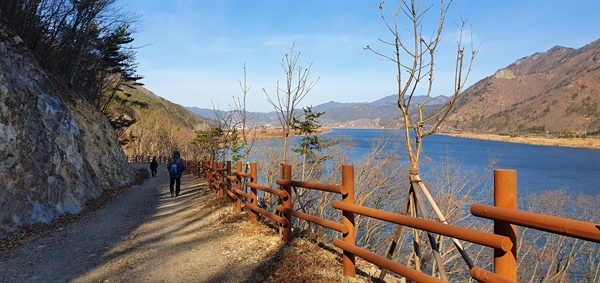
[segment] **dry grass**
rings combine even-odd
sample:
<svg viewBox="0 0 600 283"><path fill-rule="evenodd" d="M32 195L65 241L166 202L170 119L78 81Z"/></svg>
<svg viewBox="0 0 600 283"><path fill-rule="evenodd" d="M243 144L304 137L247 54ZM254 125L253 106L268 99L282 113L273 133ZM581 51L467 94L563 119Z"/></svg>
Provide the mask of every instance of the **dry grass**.
<svg viewBox="0 0 600 283"><path fill-rule="evenodd" d="M387 275L385 281L381 281L377 277L380 271L376 266L357 257L356 261L357 273L355 278L343 277L342 250L331 245L320 243L314 235L303 233L296 234L292 241L286 244L282 243L278 234L278 226L268 219L259 216L259 221L252 223L251 218L251 211L247 210L237 213L233 205L227 202L225 197L220 198L215 194L203 205L208 208L219 210L218 223L213 229L234 229L240 232L238 236L230 239L235 242L230 245L246 250L260 244L261 239L277 236L280 248L278 250L269 252L268 258L256 272L265 278L262 282L284 282L288 283L303 282L321 282L325 283L342 282L358 282L362 283L373 282L403 282L401 279Z"/></svg>
<svg viewBox="0 0 600 283"><path fill-rule="evenodd" d="M283 137L282 129L280 128L270 128L266 129L260 129L256 130L256 135L254 139L257 140L271 139L275 138L279 138ZM329 128L319 128L316 132L317 134L321 134L326 133L331 131L331 129ZM252 138L254 134L253 132L249 131L249 137ZM293 138L296 134L292 131L289 136Z"/></svg>
<svg viewBox="0 0 600 283"><path fill-rule="evenodd" d="M210 198L206 200L203 207L206 208L216 208L224 206L227 202L227 199L225 198L220 198L217 196L219 195L213 194Z"/></svg>
<svg viewBox="0 0 600 283"><path fill-rule="evenodd" d="M305 239L299 237L292 240L283 250L280 263L273 267L268 278L270 282L322 282L326 283L343 282L341 258L321 248L317 244L312 243Z"/></svg>
<svg viewBox="0 0 600 283"><path fill-rule="evenodd" d="M380 269L374 265L356 256L356 278L343 277L342 251L337 248L310 240L300 236L295 238L283 248L282 252L278 256L278 264L274 265L269 271L268 282L322 282L326 283L341 282L355 282L360 283L383 282L405 282L400 278L394 277L388 274L384 281L377 279Z"/></svg>
<svg viewBox="0 0 600 283"><path fill-rule="evenodd" d="M445 132L440 134L458 137L476 139L517 143L538 145L555 146L568 147L583 148L600 149L600 139L592 137L582 138L548 138L540 136L513 136L494 134L468 133L469 132L453 133L447 133Z"/></svg>
<svg viewBox="0 0 600 283"><path fill-rule="evenodd" d="M245 211L241 213L237 213L233 212L223 211L219 216L219 220L221 224L237 223L250 220L250 218L249 214Z"/></svg>

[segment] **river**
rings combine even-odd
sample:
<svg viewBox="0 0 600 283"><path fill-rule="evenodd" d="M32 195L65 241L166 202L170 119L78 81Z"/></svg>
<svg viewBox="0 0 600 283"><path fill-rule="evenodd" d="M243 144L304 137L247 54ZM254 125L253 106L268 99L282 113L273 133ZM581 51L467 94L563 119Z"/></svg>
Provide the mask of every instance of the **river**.
<svg viewBox="0 0 600 283"><path fill-rule="evenodd" d="M440 161L447 156L453 160L461 161L461 170L469 170L475 173L482 173L492 159L496 160L495 169L512 169L517 171L517 188L519 196L551 190L566 189L569 194L576 195L584 194L596 197L600 194L600 150L550 146L545 146L471 139L439 135L433 135L424 138L421 159L434 161L423 164L421 177L425 176L426 172L431 169L427 167ZM351 150L353 157L357 158L369 152L374 140L383 136L397 136L402 142L401 132L397 130L355 129L333 129L328 133L323 135L324 138L330 137L345 136L353 140L355 144ZM406 158L406 149L402 146L395 148L389 146L387 150L396 150L401 154L402 158Z"/></svg>

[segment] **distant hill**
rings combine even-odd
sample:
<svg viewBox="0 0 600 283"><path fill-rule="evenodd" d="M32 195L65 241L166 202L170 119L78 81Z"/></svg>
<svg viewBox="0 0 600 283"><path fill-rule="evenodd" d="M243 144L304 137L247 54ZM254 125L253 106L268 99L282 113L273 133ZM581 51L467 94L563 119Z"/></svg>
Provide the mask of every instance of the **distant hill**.
<svg viewBox="0 0 600 283"><path fill-rule="evenodd" d="M114 109L114 114L124 114L130 118L134 118L138 121L127 129L120 136L130 138L130 142L122 147L130 161L145 162L150 158L154 156L162 158L159 162L172 155L172 150L180 150L185 158L190 158L198 150L192 146L191 143L195 136L195 131L200 130L207 129L212 121L209 119L193 113L181 106L156 95L144 87L139 86L134 89L127 92L131 94L131 99L137 100L148 104L148 109L141 109L137 107L129 107L122 109Z"/></svg>
<svg viewBox="0 0 600 283"><path fill-rule="evenodd" d="M322 116L320 121L324 126L331 127L377 128L383 127L388 128L398 128L401 120L400 115L400 111L397 105L398 96L394 94L368 103L354 103L340 107L330 109ZM448 101L450 97L442 96L438 96L429 98L425 111L437 108ZM425 96L413 96L413 105L424 101Z"/></svg>
<svg viewBox="0 0 600 283"><path fill-rule="evenodd" d="M250 121L249 124L264 125L275 123L278 123L277 116L276 112L272 111L270 112L247 112L247 116ZM223 117L227 117L227 111L219 110L215 114L215 110L211 109L194 107L184 107L188 110L200 116L213 120L217 120L217 113Z"/></svg>
<svg viewBox="0 0 600 283"><path fill-rule="evenodd" d="M600 97L600 39L579 49L556 46L548 50L520 59L490 76L478 82L460 94L455 108L443 126L443 130L518 134L529 133L559 133L575 134L596 132L600 131L600 113L599 109Z"/></svg>
<svg viewBox="0 0 600 283"><path fill-rule="evenodd" d="M142 86L138 86L133 90L127 91L131 94L131 98L140 101L148 103L148 109L130 108L128 109L126 114L139 120L143 120L152 117L159 117L168 124L187 129L191 131L206 127L206 124L211 122L211 118L193 113L182 106L171 102L163 98L158 96L151 91ZM117 108L117 112L122 111Z"/></svg>
<svg viewBox="0 0 600 283"><path fill-rule="evenodd" d="M378 128L384 126L388 127L397 121L400 113L396 104L397 99L397 95L391 95L372 102L364 102L344 103L332 101L312 107L313 112L326 112L318 121L325 127L344 127L367 128ZM275 111L269 112L249 112L254 118L254 123L260 125L278 125L279 122ZM185 107L189 110L201 116L213 119L216 119L215 110L195 107ZM445 103L450 98L443 96L430 98L429 104L434 105L439 105ZM423 101L424 96L415 96L414 101L419 102ZM301 109L296 109L297 113L303 113ZM223 115L225 111L219 111Z"/></svg>
<svg viewBox="0 0 600 283"><path fill-rule="evenodd" d="M585 133L597 133L600 129L600 39L579 49L556 46L545 52L542 52L520 59L490 76L474 84L459 95L454 108L442 126L440 131L462 131L488 133L524 134L530 133L545 134L554 133L570 135ZM401 127L401 118L397 103L397 95L391 95L371 102L344 103L332 101L312 107L314 112L326 112L319 120L324 127L389 128ZM255 117L255 123L261 125L278 125L276 112L267 113L249 113ZM424 111L431 113L449 100L445 95L430 98ZM213 110L193 107L187 107L193 112L208 118L215 118ZM414 96L412 105L423 101L425 96Z"/></svg>

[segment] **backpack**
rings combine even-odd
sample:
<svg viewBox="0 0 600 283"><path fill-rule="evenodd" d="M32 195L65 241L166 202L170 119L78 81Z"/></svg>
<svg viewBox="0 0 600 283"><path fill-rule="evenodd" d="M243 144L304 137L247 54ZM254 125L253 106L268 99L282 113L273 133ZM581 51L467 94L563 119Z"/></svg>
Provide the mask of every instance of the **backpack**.
<svg viewBox="0 0 600 283"><path fill-rule="evenodd" d="M170 169L171 170L169 170L171 174L177 174L178 172L178 167L175 161L171 164Z"/></svg>

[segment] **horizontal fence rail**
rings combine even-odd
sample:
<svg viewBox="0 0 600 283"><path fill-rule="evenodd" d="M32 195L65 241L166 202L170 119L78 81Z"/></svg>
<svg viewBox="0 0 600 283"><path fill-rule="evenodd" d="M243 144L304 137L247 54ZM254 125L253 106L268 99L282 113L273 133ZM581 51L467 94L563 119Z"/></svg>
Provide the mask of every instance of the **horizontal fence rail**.
<svg viewBox="0 0 600 283"><path fill-rule="evenodd" d="M231 202L235 201L236 212L242 212L242 206L251 211L252 220L256 221L259 214L278 223L283 240L287 242L291 240L293 218L301 219L340 233L343 239L333 239L332 244L343 251L343 275L355 277L355 255L376 265L417 282L446 282L441 279L411 268L355 245L355 232L354 216L360 215L432 233L466 241L494 249L494 272L475 266L471 267L469 275L480 282L516 282L516 225L593 242L600 243L600 225L586 222L520 211L516 209L516 172L512 170L494 170L494 206L473 204L470 210L472 215L487 219L494 220L495 229L493 233L464 228L449 224L445 220L441 222L428 220L354 204L354 170L352 166L342 165L342 185L292 180L291 165L282 165L281 178L274 181L280 187L274 188L257 184L257 163L247 164L245 173L240 162L237 162L233 171L230 162L201 161L192 163L191 167L194 175L206 179L210 189L221 197L227 197ZM293 209L292 202L294 195L291 188L302 188L341 195L341 201L333 201L330 207L341 211L343 216L341 223L322 218L308 213ZM258 206L258 191L275 196L280 199L273 212Z"/></svg>
<svg viewBox="0 0 600 283"><path fill-rule="evenodd" d="M300 187L335 193L344 194L344 195L348 193L343 186L339 186L312 182L299 181L279 179L275 181L278 185L296 187Z"/></svg>
<svg viewBox="0 0 600 283"><path fill-rule="evenodd" d="M539 214L479 204L473 204L470 210L472 215L492 220L498 220L521 226L570 237L600 243L600 225L586 222Z"/></svg>
<svg viewBox="0 0 600 283"><path fill-rule="evenodd" d="M342 249L353 253L368 261L376 264L387 269L403 276L411 280L418 282L447 282L431 276L398 263L361 248L346 243L337 239L334 239L332 244Z"/></svg>
<svg viewBox="0 0 600 283"><path fill-rule="evenodd" d="M498 235L450 225L419 218L393 213L357 205L350 205L339 202L333 202L332 206L338 209L355 213L385 221L423 230L450 237L468 241L473 243L507 251L511 249L513 245L510 238Z"/></svg>

